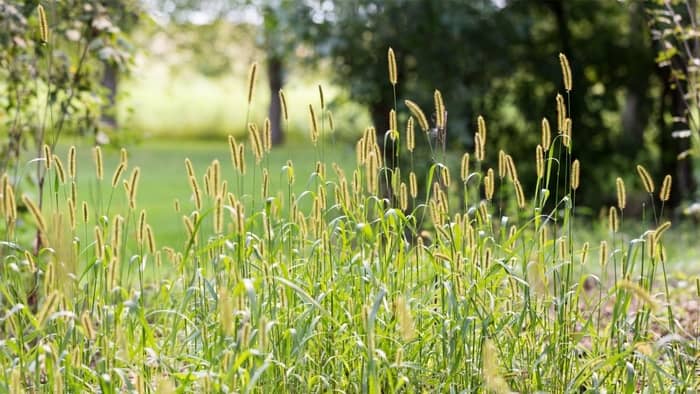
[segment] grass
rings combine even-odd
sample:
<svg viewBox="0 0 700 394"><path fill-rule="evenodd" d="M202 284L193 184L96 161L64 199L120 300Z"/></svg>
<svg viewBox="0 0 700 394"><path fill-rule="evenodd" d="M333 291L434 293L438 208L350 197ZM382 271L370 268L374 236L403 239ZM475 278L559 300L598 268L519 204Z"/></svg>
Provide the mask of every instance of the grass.
<svg viewBox="0 0 700 394"><path fill-rule="evenodd" d="M79 151L76 200L89 196L90 215L71 214L71 164L52 161L43 208L38 210L9 177L3 187L2 268L2 383L6 391L199 392L543 392L685 392L699 389L699 327L673 296L665 217L647 211L639 235L629 217L619 221L620 229L590 233L576 216L576 189L574 163L576 141L553 131L550 149L544 149L534 197L523 195L514 160L503 153L498 170L485 168L484 157L496 157L483 126L478 132L480 144L458 171L443 164L447 153L415 123L416 150L431 151L428 171L417 174L428 187L419 194L412 190L413 153L401 144L403 169L390 165L400 158L384 158L374 130L368 127L354 152L346 152L321 135L318 143L271 151L245 143L246 167L229 159L227 144L149 145L132 150L127 162L115 152L106 152L101 192L85 148ZM110 181L118 160L129 166L113 189ZM649 206L660 207L659 193L649 193ZM35 251L31 240L39 229L42 247ZM408 142L411 131L397 131L399 143ZM191 174L184 168L184 155L192 160ZM181 212L174 212L174 198L180 199ZM558 109L565 119L566 98ZM14 203L29 210L15 213ZM291 152L293 167L285 166Z"/></svg>
<svg viewBox="0 0 700 394"><path fill-rule="evenodd" d="M214 159L219 160L223 166L222 175L229 185L234 185L235 171L230 165L231 161L228 146L220 141L204 140L181 140L169 141L157 139L148 140L129 149L129 166L143 168L138 194L138 207L147 211L150 221L158 224L154 227L157 243L167 245L182 245L186 240L181 219L175 210L175 200L179 201L185 211L191 204L191 189L186 177L182 175L185 168L184 160L189 157L195 169L202 170L208 167ZM281 147L274 148L266 159L270 173L270 190L276 191L286 189L286 174L282 169L290 158L300 174L310 174L315 167L317 152L311 145L298 141L293 141ZM96 182L89 172L94 171L91 147L86 146L78 148L78 161L81 172L77 178L80 201L86 201L93 207L96 203ZM119 150L104 149L105 180L101 187L108 188L111 174L119 162ZM354 153L350 147L338 145L331 148L330 153L344 169L349 167L354 159ZM259 178L245 177L242 191L237 195L253 195L259 188ZM121 212L128 203L124 192L120 190L113 199L111 212ZM292 190L298 195L304 192L307 180L301 178ZM250 154L247 158L247 167L251 168L256 164L254 159ZM64 158L68 147L62 147L60 154Z"/></svg>
<svg viewBox="0 0 700 394"><path fill-rule="evenodd" d="M124 129L139 137L167 139L216 139L245 130L247 100L246 69L234 76L207 77L185 67L172 68L161 58L148 57L137 65L130 78L125 81L121 91L126 92L119 100L119 118ZM304 111L307 103L316 99L315 92L306 87L323 84L328 104L335 105L333 114L338 124L348 125L349 130L337 130L342 134L353 134L368 121L368 113L360 106L345 99L346 93L323 78L319 79L318 75L308 75L304 70L292 69L284 88L290 108L290 118L286 129L293 135L305 134L308 127L308 119ZM260 67L255 101L251 107L252 119L264 119L269 101L269 90L266 85L266 72Z"/></svg>

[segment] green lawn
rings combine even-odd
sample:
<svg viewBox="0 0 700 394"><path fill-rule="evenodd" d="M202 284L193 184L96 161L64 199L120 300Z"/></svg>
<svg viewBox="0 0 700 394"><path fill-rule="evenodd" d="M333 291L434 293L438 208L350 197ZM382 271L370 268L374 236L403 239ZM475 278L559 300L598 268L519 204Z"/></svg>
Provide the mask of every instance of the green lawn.
<svg viewBox="0 0 700 394"><path fill-rule="evenodd" d="M226 139L216 141L174 140L149 140L141 144L129 147L129 168L122 176L122 180L127 179L135 165L141 168L137 210L147 209L149 222L153 224L156 240L159 245L181 246L185 240L185 232L181 217L194 209L184 163L185 158L190 158L198 175L200 186L204 186L201 178L213 160L218 159L222 166L222 174L229 184L229 189L240 198L244 195L248 203L253 195L260 196L261 171L250 154L246 156L248 173L244 178L243 191L238 190L238 179L236 171L232 166ZM299 195L311 180L306 177L314 170L318 155L311 143L291 142L283 146L274 148L269 156L270 182L270 195L276 195L279 190L287 191L286 173L282 173L282 168L288 160L292 160L297 178L292 190ZM79 198L88 202L92 208L96 206L97 186L94 173L83 173L94 168L91 147L82 145L78 150L78 184ZM333 171L329 163L335 162L345 168L354 165L354 149L344 144L336 144L325 148L328 161L327 172ZM104 179L101 185L105 206L109 200L111 178L119 160L119 150L104 148ZM124 190L121 186L114 193L110 213L122 212L126 202ZM175 198L181 202L181 215L175 212ZM60 157L66 157L63 148Z"/></svg>

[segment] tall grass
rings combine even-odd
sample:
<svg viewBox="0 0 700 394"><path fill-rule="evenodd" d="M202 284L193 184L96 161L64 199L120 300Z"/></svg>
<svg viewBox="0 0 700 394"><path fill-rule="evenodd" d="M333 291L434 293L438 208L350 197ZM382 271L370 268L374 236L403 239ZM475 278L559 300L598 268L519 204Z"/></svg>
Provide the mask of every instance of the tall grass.
<svg viewBox="0 0 700 394"><path fill-rule="evenodd" d="M1 274L2 313L0 359L4 391L203 392L451 392L688 391L698 388L698 332L688 332L677 323L677 310L670 302L662 234L670 225L655 208L647 221L650 230L629 242L623 242L624 184L617 182L619 205L610 209L610 237L596 247L579 236L575 199L581 169L587 164L575 160L576 139L567 105L572 87L565 79L566 97L557 96L557 132L552 139L548 121L543 119L543 143L533 149L538 171L534 195L526 196L513 157L500 151L498 169L487 167L496 150L489 150L486 120L478 117L474 155L464 154L458 178L446 162L444 103L440 91L435 93L436 126L431 126L419 105L409 100L391 116L394 127L385 137L368 127L357 145L357 163L351 174L332 162L319 161L311 174L297 174L292 159L283 168L271 168L256 125L250 123L251 146L228 139L232 166L216 160L205 170L183 162L182 177L191 184L191 195L180 195L172 215L181 215L186 242L181 245L156 245L157 226L139 206L138 185L142 168L130 168L126 150L116 168L105 168L96 149L94 172L84 163L75 164L76 151L70 148L68 171L47 145L37 161L48 168L45 204L40 208L33 204L32 189L24 190L18 178L2 177ZM326 128L318 125L313 106L308 106L313 140L322 158ZM415 174L413 151L428 149L433 160L425 174ZM91 178L94 200L78 202L77 177ZM259 192L244 194L241 180L252 175L262 180ZM408 131L400 134L396 113L410 112ZM285 178L289 188L268 190L269 176ZM601 277L588 277L586 264L601 264ZM394 158L383 155L388 143L395 143ZM399 153L410 157L408 166L399 169ZM294 194L293 183L305 182L305 192ZM222 179L222 171L236 174L231 185ZM647 186L652 208L660 201ZM395 92L398 87L395 70L389 79ZM256 164L246 171L245 152ZM659 198L668 199L670 180ZM426 186L419 196L416 177ZM35 233L42 247L34 252ZM562 55L565 78L569 63ZM422 137L412 133L416 121Z"/></svg>

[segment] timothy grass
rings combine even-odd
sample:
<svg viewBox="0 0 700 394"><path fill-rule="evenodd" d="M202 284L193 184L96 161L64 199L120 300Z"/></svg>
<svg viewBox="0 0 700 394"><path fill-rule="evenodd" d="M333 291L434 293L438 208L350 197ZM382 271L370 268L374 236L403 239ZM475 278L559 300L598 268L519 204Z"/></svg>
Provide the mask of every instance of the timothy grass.
<svg viewBox="0 0 700 394"><path fill-rule="evenodd" d="M698 388L698 322L682 324L680 308L672 302L665 248L667 222L658 195L651 192L643 232L629 240L621 235L630 226L620 203L605 239L587 239L576 216L575 190L587 187L577 181L576 138L566 106L572 87L558 101L559 118L543 148L535 195L524 195L516 161L536 158L514 158L488 146L487 121L479 118L475 151L464 159L460 171L446 165L445 132L440 123L432 128L418 103L393 108L399 114L413 113L421 130L415 130L415 149L406 150L404 130L390 130L384 142L372 127L366 130L353 153L355 166L336 165L338 151L327 136L326 109L312 101L314 124L313 155L282 162L258 142L232 141L234 161L228 158L229 143L221 141L218 158L207 167L200 164L211 148L186 147L190 168L180 156L107 155L103 181L97 180L94 168L77 159L77 183L53 155L43 205L38 209L13 176L3 178L2 264L2 383L8 391L269 392L453 392L689 391ZM181 222L180 238L159 236L164 215ZM427 172L415 175L413 153L421 149L432 153ZM149 178L149 167L167 167L170 179ZM383 157L385 147L395 142L397 157ZM118 161L127 167L119 179L112 179ZM436 111L449 106L436 91ZM144 201L161 201L163 206L144 209ZM85 217L81 210L84 193L90 194ZM488 168L486 159L499 157L497 169ZM415 190L413 177L421 178L424 190ZM36 236L38 243L26 242L27 234ZM25 202L31 212L16 212ZM179 212L174 212L174 198L179 199ZM181 190L162 186L184 184ZM30 165L46 165L41 158Z"/></svg>

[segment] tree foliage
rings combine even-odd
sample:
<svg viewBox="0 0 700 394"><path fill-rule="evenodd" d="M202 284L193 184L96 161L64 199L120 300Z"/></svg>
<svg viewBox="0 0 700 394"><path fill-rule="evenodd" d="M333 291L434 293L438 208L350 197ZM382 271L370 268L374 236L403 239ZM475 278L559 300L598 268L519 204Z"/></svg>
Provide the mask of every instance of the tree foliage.
<svg viewBox="0 0 700 394"><path fill-rule="evenodd" d="M658 160L653 172L657 177L672 170L662 164L661 156L677 154L674 147L665 148L662 138L671 126L664 120L668 110L661 98L663 84L659 78L643 3L578 0L551 0L540 2L513 0L500 3L491 1L461 1L354 0L333 2L307 39L314 44L319 58L331 57L336 81L350 90L353 98L367 105L381 135L388 127L388 113L395 103L387 76L386 51L389 46L396 52L399 72L398 104L408 97L426 108L432 108L432 91L439 88L444 95L448 113L448 145L457 150L471 150L477 115L484 114L493 138L502 149L521 157L523 152L533 152L539 138L539 127L542 117L556 119L549 100L559 92L564 93L560 77L559 63L552 61L560 51L568 56L573 68L574 89L568 110L573 120L574 156L597 166L582 169L582 182L587 182L589 193L581 195L582 202L594 206L611 200L615 174L630 173L630 162ZM528 162L517 163L525 176L534 174L534 166ZM498 151L487 152L487 162L494 166Z"/></svg>
<svg viewBox="0 0 700 394"><path fill-rule="evenodd" d="M45 10L49 33L47 42L42 42L39 31L37 3L33 1L8 2L0 0L0 87L3 93L0 99L0 135L4 136L0 148L3 168L17 159L23 147L33 140L40 146L45 141L54 146L64 129L95 136L100 130L100 114L103 108L103 96L99 87L103 64L110 63L125 71L129 68L132 50L122 30L131 26L136 22L139 12L139 6L135 1L127 0L122 1L88 2L73 0L46 3Z"/></svg>

